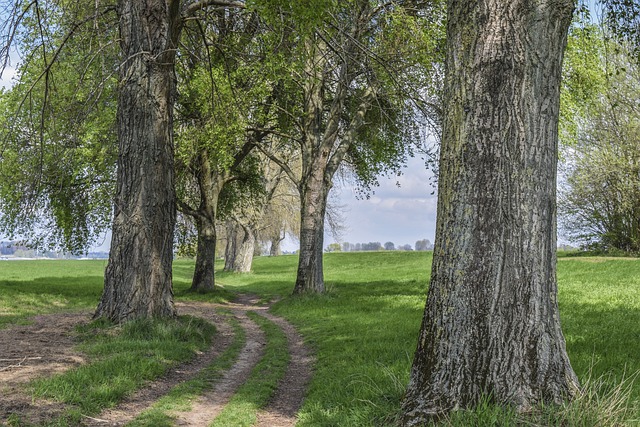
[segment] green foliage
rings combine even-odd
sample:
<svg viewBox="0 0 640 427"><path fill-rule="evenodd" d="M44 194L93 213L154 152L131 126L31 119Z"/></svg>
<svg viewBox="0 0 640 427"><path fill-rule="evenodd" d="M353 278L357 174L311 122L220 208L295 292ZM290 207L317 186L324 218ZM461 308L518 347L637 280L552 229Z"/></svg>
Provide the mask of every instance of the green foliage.
<svg viewBox="0 0 640 427"><path fill-rule="evenodd" d="M563 156L566 166L566 184L560 193L560 208L564 227L569 237L584 244L589 248L606 251L613 250L640 252L640 117L636 103L640 93L640 69L637 63L631 60L629 51L623 46L607 39L603 33L594 27L587 26L575 30L571 38L567 55L563 93L562 140L564 145Z"/></svg>
<svg viewBox="0 0 640 427"><path fill-rule="evenodd" d="M116 157L115 116L117 47L112 10L72 3L31 4L16 35L17 46L25 59L19 68L17 82L11 89L0 93L0 201L0 231L11 236L23 236L39 247L58 248L78 253L87 248L110 223ZM39 19L46 20L45 25L40 25Z"/></svg>
<svg viewBox="0 0 640 427"><path fill-rule="evenodd" d="M291 142L297 142L297 149L301 151L303 176L316 163L327 162L327 157L319 158L323 150L342 151L346 147L346 154L335 157L358 179L365 191L376 184L379 174L397 173L417 146L424 142L425 128L430 127L433 133L438 133L438 113L444 40L444 2L434 1L419 4L386 2L374 0L325 1L317 8L298 12L295 5L301 2L273 1L254 3L267 27L277 34L264 37L265 55L283 90L277 94L287 124L296 123L286 129L287 141L281 141L279 147L291 147ZM309 100L318 87L318 98L310 105ZM328 148L319 148L328 141L334 141ZM299 16L304 13L311 16L308 20Z"/></svg>
<svg viewBox="0 0 640 427"><path fill-rule="evenodd" d="M599 0L599 3L603 4L605 13L604 16L606 24L610 27L615 35L620 39L629 43L635 55L636 62L640 63L640 7L636 1L630 0Z"/></svg>

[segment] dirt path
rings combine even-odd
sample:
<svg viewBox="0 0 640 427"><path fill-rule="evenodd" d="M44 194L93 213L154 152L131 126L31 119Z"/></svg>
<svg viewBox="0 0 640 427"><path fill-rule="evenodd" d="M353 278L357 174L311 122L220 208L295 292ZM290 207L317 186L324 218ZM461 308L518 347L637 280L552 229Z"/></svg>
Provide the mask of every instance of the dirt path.
<svg viewBox="0 0 640 427"><path fill-rule="evenodd" d="M294 426L296 422L296 414L302 405L307 387L312 375L313 358L309 348L305 345L301 336L292 325L283 319L263 311L258 313L278 325L284 332L287 338L290 361L286 372L268 406L258 413L256 427L285 427Z"/></svg>
<svg viewBox="0 0 640 427"><path fill-rule="evenodd" d="M233 338L233 331L224 317L216 314L212 304L193 302L187 303L175 303L180 315L190 315L206 319L215 325L218 331L214 339L214 344L206 351L201 353L193 360L185 364L180 365L171 370L163 377L149 384L146 388L142 389L115 407L107 410L95 417L87 418L84 423L88 426L121 426L131 421L158 399L168 393L173 387L182 382L189 380L196 374L203 369L228 348Z"/></svg>
<svg viewBox="0 0 640 427"><path fill-rule="evenodd" d="M19 414L34 424L40 423L61 412L65 408L62 404L42 400L34 401L31 396L26 394L23 389L25 384L36 377L49 376L60 373L85 362L82 354L74 350L73 331L78 324L89 322L90 313L76 313L74 314L65 314L43 315L34 317L31 325L16 326L8 329L0 329L0 425L14 414Z"/></svg>
<svg viewBox="0 0 640 427"><path fill-rule="evenodd" d="M178 384L191 378L199 371L208 365L229 346L233 338L233 331L223 316L216 313L221 308L229 310L239 321L246 334L246 343L235 363L216 384L212 390L194 402L190 412L175 412L178 426L204 426L211 422L237 390L247 379L252 369L262 356L265 339L261 328L247 317L246 311L254 311L273 322L283 330L287 337L291 360L284 377L267 407L258 414L257 427L286 427L295 425L295 416L303 401L306 388L311 377L313 359L310 352L293 326L281 318L267 313L268 306L259 304L257 297L242 294L235 303L220 305L196 302L184 302L176 303L179 313L203 318L213 323L219 331L212 347L199 355L192 361L174 368L163 377L144 388L116 407L106 411L95 417L84 419L87 426L120 426L130 421ZM64 405L34 400L21 389L25 383L37 376L50 375L70 368L84 362L81 355L73 351L72 331L76 325L89 320L88 314L37 316L33 325L0 330L0 424L12 414L20 414L24 419L34 423L42 422L64 409ZM34 355L32 359L23 359L28 355Z"/></svg>
<svg viewBox="0 0 640 427"><path fill-rule="evenodd" d="M263 355L266 342L264 334L257 324L248 318L245 310L237 309L232 311L245 331L246 335L246 342L236 362L216 384L214 388L206 393L194 402L190 411L175 413L177 426L192 426L196 427L208 425L222 410L237 390L249 377L252 369L259 362Z"/></svg>

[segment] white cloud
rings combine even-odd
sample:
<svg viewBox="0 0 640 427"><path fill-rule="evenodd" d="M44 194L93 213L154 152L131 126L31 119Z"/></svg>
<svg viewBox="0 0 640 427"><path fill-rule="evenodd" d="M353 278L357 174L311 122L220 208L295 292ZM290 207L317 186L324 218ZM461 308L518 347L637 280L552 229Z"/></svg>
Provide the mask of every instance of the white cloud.
<svg viewBox="0 0 640 427"><path fill-rule="evenodd" d="M430 179L431 175L427 171L423 163L418 159L412 159L402 176L389 179L384 177L380 178L380 187L376 188L374 194L364 200L356 198L356 191L351 185L336 189L340 204L348 206L344 214L347 229L344 234L343 240L353 243L376 241L384 242L391 241L398 245L407 243L413 246L417 240L426 238L433 241L435 234L435 221L437 201ZM328 244L332 240L327 236ZM395 183L400 182L400 187Z"/></svg>

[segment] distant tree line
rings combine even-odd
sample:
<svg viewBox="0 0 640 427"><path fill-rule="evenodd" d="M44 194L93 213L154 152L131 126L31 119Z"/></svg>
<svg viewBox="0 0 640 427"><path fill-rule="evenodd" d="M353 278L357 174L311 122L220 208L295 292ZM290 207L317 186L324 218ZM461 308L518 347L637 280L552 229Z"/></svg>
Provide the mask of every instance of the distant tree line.
<svg viewBox="0 0 640 427"><path fill-rule="evenodd" d="M410 244L406 244L397 246L391 241L382 244L379 242L357 243L343 242L342 244L338 243L332 243L324 250L327 252L347 252L370 251L379 251L384 250L391 251L395 250L402 251L412 251L414 249ZM427 239L423 239L415 242L415 250L418 251L424 251L433 250L433 244Z"/></svg>

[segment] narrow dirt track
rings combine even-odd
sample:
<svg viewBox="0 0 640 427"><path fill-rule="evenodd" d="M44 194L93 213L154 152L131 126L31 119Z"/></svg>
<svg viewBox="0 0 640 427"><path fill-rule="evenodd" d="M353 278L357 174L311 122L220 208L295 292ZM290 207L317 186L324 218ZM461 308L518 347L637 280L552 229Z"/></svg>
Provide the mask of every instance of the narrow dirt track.
<svg viewBox="0 0 640 427"><path fill-rule="evenodd" d="M86 417L83 424L89 426L121 426L130 421L181 382L187 381L217 358L230 344L233 339L233 331L224 316L217 313L219 309L226 309L238 320L246 335L246 343L235 363L210 390L194 402L189 412L175 412L177 426L205 426L211 422L238 389L247 379L252 369L262 357L265 343L264 332L246 315L247 311L253 311L273 322L282 329L287 338L290 362L284 377L278 386L268 405L258 415L257 427L287 427L295 425L297 413L302 404L307 386L312 374L313 357L294 327L284 320L267 312L269 305L258 305L258 297L242 294L236 302L222 305L197 302L176 302L179 313L203 318L214 324L218 330L214 344L190 362L176 367L161 378L140 390L117 406L94 417ZM55 339L47 341L49 353L60 357L49 356L53 363L63 357L74 360L64 370L83 362L80 355L70 353L72 346L71 333L75 325L88 320L86 315L53 315L36 317L37 324L31 327L18 327L0 331L3 340L11 338L22 343L31 341L31 335L43 331L43 324L60 325L56 318L64 319L64 326ZM51 417L52 403L32 401L30 396L19 392L20 385L33 378L27 371L20 373L21 367L14 367L11 375L20 377L23 381L12 383L11 389L0 386L0 425L13 413L23 414L23 419L38 423ZM38 363L44 367L33 372L47 372L47 363ZM11 400L5 393L10 390L13 394ZM52 404L57 409L62 409L64 405ZM3 378L0 370L0 385Z"/></svg>
<svg viewBox="0 0 640 427"><path fill-rule="evenodd" d="M234 314L238 319L246 334L246 342L236 362L216 384L214 388L192 403L191 411L175 413L177 426L206 426L219 414L237 390L249 377L252 369L260 360L264 354L265 339L264 334L260 329L258 325L247 317L245 312L238 310L234 310Z"/></svg>
<svg viewBox="0 0 640 427"><path fill-rule="evenodd" d="M171 370L163 377L151 383L145 388L140 390L132 396L113 408L105 411L98 416L85 419L84 424L91 427L100 426L121 426L131 421L158 399L170 391L173 387L182 382L187 381L204 368L228 348L233 338L233 331L223 316L216 314L212 304L193 302L187 303L175 303L180 315L189 315L202 318L209 321L215 325L218 331L216 335L214 344L206 351L201 353L193 360L185 364L180 365Z"/></svg>
<svg viewBox="0 0 640 427"><path fill-rule="evenodd" d="M256 427L287 427L296 425L296 414L302 405L307 387L312 375L313 358L309 348L305 345L301 336L291 324L281 318L263 311L258 313L279 326L285 333L288 343L288 350L291 358L286 372L275 393L266 408L258 413Z"/></svg>

